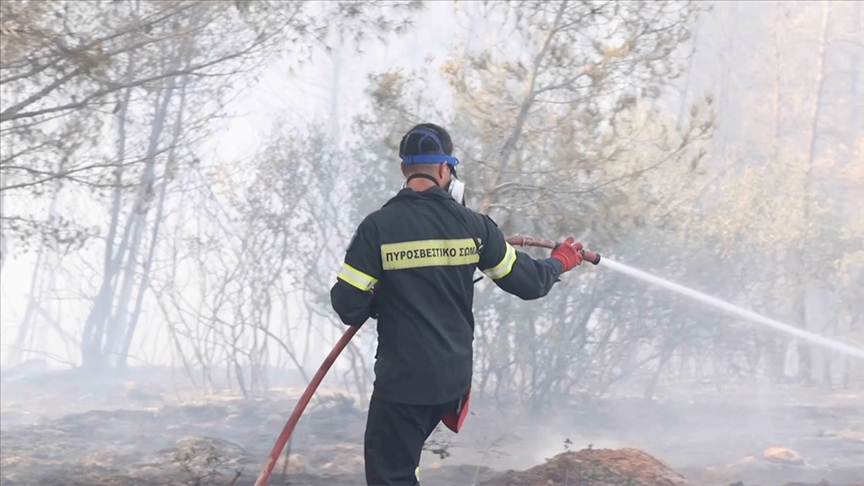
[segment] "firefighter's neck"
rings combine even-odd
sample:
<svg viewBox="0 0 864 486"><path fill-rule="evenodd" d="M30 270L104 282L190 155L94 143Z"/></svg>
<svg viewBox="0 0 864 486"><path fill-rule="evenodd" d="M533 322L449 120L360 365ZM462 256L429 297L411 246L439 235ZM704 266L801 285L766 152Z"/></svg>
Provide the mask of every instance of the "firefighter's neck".
<svg viewBox="0 0 864 486"><path fill-rule="evenodd" d="M416 192L422 192L434 187L440 187L441 183L431 175L419 173L418 174L414 174L408 178L407 185L409 188Z"/></svg>

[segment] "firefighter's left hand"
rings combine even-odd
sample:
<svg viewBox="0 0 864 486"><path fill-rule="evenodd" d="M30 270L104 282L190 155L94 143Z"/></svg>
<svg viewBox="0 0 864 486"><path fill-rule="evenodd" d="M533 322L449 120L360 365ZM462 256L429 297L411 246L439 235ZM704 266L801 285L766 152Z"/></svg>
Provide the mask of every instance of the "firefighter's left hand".
<svg viewBox="0 0 864 486"><path fill-rule="evenodd" d="M574 237L568 237L565 241L557 246L552 252L551 256L561 262L563 266L563 272L569 271L580 264L583 260L583 257L581 253L583 246L581 243L574 243Z"/></svg>

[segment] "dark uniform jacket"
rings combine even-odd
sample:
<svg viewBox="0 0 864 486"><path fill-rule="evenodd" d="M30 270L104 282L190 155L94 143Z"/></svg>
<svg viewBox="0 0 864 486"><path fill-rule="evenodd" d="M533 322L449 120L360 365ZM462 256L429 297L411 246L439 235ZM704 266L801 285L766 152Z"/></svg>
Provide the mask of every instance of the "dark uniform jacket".
<svg viewBox="0 0 864 486"><path fill-rule="evenodd" d="M473 359L473 279L475 268L479 268L502 289L525 300L537 299L547 294L563 270L563 265L554 258L536 260L512 247L492 220L459 204L444 189L433 187L420 193L408 187L362 221L347 250L344 264L331 291L331 305L346 325L359 326L377 313L378 344L373 397L394 402L415 405L439 404L462 396L471 386Z"/></svg>

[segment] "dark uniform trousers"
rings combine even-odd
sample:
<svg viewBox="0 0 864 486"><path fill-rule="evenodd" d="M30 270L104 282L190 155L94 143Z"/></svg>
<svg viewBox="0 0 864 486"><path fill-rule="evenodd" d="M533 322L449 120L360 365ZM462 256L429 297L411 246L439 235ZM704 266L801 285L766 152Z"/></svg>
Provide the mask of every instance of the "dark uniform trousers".
<svg viewBox="0 0 864 486"><path fill-rule="evenodd" d="M446 413L457 408L458 399L438 405L409 405L387 401L373 396L369 407L364 445L364 450L366 481L369 486L415 486L420 484L416 473L424 443L434 430Z"/></svg>

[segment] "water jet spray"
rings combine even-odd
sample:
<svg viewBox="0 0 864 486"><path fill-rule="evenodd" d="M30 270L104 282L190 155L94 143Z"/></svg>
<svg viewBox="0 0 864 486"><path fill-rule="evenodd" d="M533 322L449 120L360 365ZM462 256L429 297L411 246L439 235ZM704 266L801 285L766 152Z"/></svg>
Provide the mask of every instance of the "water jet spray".
<svg viewBox="0 0 864 486"><path fill-rule="evenodd" d="M604 257L601 262L600 255L589 251L583 251L586 260L596 265L601 264L606 267L653 284L657 285L747 319L756 322L848 355L864 359L864 349L840 342L769 318L687 287L680 285ZM553 249L558 243L553 240L523 236L507 237L509 244L521 246L533 246Z"/></svg>
<svg viewBox="0 0 864 486"><path fill-rule="evenodd" d="M603 257L597 253L582 249L584 260L595 265L600 265L660 286L752 321L756 322L848 355L864 359L864 350L769 318L681 285L669 281ZM277 440L264 467L255 482L255 486L265 486L280 455L299 419L332 364L357 331L358 327L351 326L345 332L324 361L304 392ZM554 249L559 243L554 240L520 235L505 238L510 245Z"/></svg>

